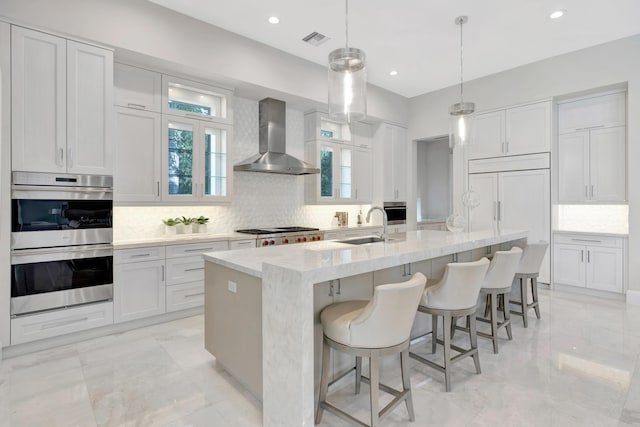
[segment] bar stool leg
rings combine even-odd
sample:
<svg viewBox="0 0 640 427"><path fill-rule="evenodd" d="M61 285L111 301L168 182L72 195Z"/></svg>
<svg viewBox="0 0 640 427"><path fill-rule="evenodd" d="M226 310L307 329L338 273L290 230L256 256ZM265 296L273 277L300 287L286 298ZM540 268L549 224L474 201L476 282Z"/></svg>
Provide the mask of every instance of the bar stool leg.
<svg viewBox="0 0 640 427"><path fill-rule="evenodd" d="M409 364L409 349L407 348L401 352L400 360L401 364L402 379L403 385L403 391L409 391L405 398L405 402L409 416L410 421L415 421L415 416L413 403L412 398L410 381Z"/></svg>
<svg viewBox="0 0 640 427"><path fill-rule="evenodd" d="M532 295L534 305L534 309L538 320L541 318L540 313L538 298L537 282L537 278L536 277L532 277L531 279Z"/></svg>
<svg viewBox="0 0 640 427"><path fill-rule="evenodd" d="M356 356L356 366L355 391L355 395L360 394L361 385L361 381L362 375L361 376L362 364L362 357L360 356Z"/></svg>
<svg viewBox="0 0 640 427"><path fill-rule="evenodd" d="M491 310L490 318L491 326L491 330L493 346L493 350L496 355L498 352L498 322L497 305L498 307L497 300L497 295L493 290L490 295L491 301L490 300Z"/></svg>
<svg viewBox="0 0 640 427"><path fill-rule="evenodd" d="M527 279L521 277L520 281L520 285L522 308L522 313L524 325L525 328L528 328L528 312L527 305L528 307L527 289L526 285L527 283Z"/></svg>
<svg viewBox="0 0 640 427"><path fill-rule="evenodd" d="M503 305L503 310L504 320L506 324L505 328L507 332L508 337L509 341L513 339L512 335L512 331L510 319L510 311L507 307L505 301L508 301L509 296L510 295L506 293L502 295Z"/></svg>
<svg viewBox="0 0 640 427"><path fill-rule="evenodd" d="M372 351L370 358L370 383L371 417L371 427L379 427L379 355L377 351Z"/></svg>
<svg viewBox="0 0 640 427"><path fill-rule="evenodd" d="M449 332L451 328L452 321L452 317L450 313L443 314L443 330L444 352L444 362L445 380L445 384L446 392L451 391L451 372L450 374L451 366L451 335Z"/></svg>
<svg viewBox="0 0 640 427"><path fill-rule="evenodd" d="M432 354L435 354L436 350L437 342L437 336L438 326L437 328L438 322L438 316L436 315L432 315Z"/></svg>
<svg viewBox="0 0 640 427"><path fill-rule="evenodd" d="M322 419L323 411L322 404L326 401L326 397L328 389L329 377L330 348L326 341L323 340L322 362L321 375L321 379L319 392L318 405L315 420L316 425L320 423Z"/></svg>
<svg viewBox="0 0 640 427"><path fill-rule="evenodd" d="M477 340L476 317L475 312L470 315L470 329L469 327L470 335L471 347L477 351L472 355L475 366L477 374L481 374L481 370L479 356Z"/></svg>

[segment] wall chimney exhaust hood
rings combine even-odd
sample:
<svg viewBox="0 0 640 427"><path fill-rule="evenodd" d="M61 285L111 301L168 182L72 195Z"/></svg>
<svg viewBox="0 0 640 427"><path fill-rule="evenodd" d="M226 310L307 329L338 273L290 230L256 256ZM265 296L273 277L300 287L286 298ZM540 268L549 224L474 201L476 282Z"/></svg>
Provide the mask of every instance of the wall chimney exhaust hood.
<svg viewBox="0 0 640 427"><path fill-rule="evenodd" d="M271 98L265 98L259 102L259 153L234 166L234 171L262 172L294 175L317 174L320 170L286 153L285 108L285 102Z"/></svg>

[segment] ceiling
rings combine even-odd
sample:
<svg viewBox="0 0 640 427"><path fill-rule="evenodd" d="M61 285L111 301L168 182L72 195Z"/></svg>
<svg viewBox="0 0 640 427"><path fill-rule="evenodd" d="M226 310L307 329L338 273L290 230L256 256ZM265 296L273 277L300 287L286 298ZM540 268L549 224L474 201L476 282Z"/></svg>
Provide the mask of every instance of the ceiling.
<svg viewBox="0 0 640 427"><path fill-rule="evenodd" d="M640 33L640 0L633 0L349 0L349 45L366 51L369 82L404 96L411 97L456 84L460 80L459 29L453 21L458 15L469 15L469 21L464 27L464 79L469 80L546 58ZM157 4L325 66L329 52L345 45L345 0L149 0ZM314 31L327 35L331 39L317 48L300 40ZM562 8L567 12L561 19L548 19L549 12ZM269 24L267 18L276 16L281 20L278 25ZM396 77L388 75L391 70L399 71Z"/></svg>

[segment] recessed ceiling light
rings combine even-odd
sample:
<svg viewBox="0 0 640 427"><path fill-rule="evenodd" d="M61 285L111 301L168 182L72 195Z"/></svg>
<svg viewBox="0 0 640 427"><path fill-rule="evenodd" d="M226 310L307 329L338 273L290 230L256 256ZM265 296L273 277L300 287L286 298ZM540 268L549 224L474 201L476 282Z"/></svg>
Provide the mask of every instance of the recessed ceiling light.
<svg viewBox="0 0 640 427"><path fill-rule="evenodd" d="M280 22L279 18L275 16L272 16L268 18L268 22L272 24L278 24Z"/></svg>
<svg viewBox="0 0 640 427"><path fill-rule="evenodd" d="M549 14L549 18L552 19L557 19L561 17L565 14L566 11L564 10L556 10Z"/></svg>
<svg viewBox="0 0 640 427"><path fill-rule="evenodd" d="M394 70L393 70L389 72L389 75L392 76L396 76L398 75L398 71Z"/></svg>

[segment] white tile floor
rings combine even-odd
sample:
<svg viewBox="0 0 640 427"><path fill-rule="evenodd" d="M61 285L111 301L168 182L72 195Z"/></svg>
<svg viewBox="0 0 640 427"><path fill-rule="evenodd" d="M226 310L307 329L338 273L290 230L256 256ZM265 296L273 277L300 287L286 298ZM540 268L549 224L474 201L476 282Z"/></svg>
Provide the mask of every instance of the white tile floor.
<svg viewBox="0 0 640 427"><path fill-rule="evenodd" d="M493 355L490 340L480 339L482 375L475 375L471 359L456 364L452 393L445 393L442 375L411 360L411 374L417 422L409 423L404 405L395 409L382 425L446 426L640 426L640 307L627 306L620 302L560 292L541 291L542 320L536 321L531 311L529 329L523 329L521 319L514 317L514 341L500 341L500 354ZM203 347L203 317L197 316L5 360L0 363L0 427L39 426L261 426L261 404L219 367ZM330 400L364 420L368 417L368 392L366 384L360 396L352 395L352 377L346 377L331 390ZM400 387L398 362L392 358L385 363L382 379L391 385ZM347 425L326 411L323 426ZM417 349L421 354L429 351L427 342ZM463 340L463 333L458 333L456 339Z"/></svg>

